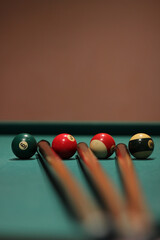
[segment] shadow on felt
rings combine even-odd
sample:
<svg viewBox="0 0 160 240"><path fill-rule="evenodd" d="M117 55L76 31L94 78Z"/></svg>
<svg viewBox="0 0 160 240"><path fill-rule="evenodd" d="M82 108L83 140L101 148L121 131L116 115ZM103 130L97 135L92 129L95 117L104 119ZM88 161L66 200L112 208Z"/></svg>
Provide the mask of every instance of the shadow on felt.
<svg viewBox="0 0 160 240"><path fill-rule="evenodd" d="M54 190L56 190L57 194L58 194L59 198L63 205L65 209L69 216L76 220L78 220L78 218L71 202L70 201L70 200L65 192L65 190L63 186L60 181L56 175L56 173L43 158L38 154L37 153L36 157L43 174L48 177L50 181L49 181Z"/></svg>
<svg viewBox="0 0 160 240"><path fill-rule="evenodd" d="M36 160L35 156L34 158L20 159L22 158L11 158L8 160L13 161L31 161Z"/></svg>

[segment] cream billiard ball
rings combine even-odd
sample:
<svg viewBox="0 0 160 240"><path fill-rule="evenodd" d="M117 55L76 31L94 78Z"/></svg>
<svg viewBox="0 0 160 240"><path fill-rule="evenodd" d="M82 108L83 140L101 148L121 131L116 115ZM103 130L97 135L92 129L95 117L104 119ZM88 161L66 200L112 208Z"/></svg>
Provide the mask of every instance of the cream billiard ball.
<svg viewBox="0 0 160 240"><path fill-rule="evenodd" d="M97 134L91 139L90 144L90 148L94 154L95 154L97 158L104 159L109 157L113 154L115 146L115 142L112 136L106 133L99 133Z"/></svg>

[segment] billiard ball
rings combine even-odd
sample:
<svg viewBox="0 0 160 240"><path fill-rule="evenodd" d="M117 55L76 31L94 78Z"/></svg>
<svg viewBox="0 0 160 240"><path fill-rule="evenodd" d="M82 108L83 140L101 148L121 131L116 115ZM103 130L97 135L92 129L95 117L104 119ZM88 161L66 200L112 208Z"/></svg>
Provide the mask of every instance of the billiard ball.
<svg viewBox="0 0 160 240"><path fill-rule="evenodd" d="M55 152L63 159L67 159L72 157L75 153L77 149L77 143L74 137L71 135L67 133L63 133L58 135L53 139L52 143L52 147Z"/></svg>
<svg viewBox="0 0 160 240"><path fill-rule="evenodd" d="M130 152L135 158L140 159L145 159L149 157L153 151L154 149L154 143L151 137L148 135L144 133L138 133L131 137L131 139L129 141L128 147Z"/></svg>
<svg viewBox="0 0 160 240"><path fill-rule="evenodd" d="M91 139L90 144L90 148L92 151L96 156L98 158L102 159L110 157L113 153L114 152L115 142L112 136L106 133L99 133L97 134Z"/></svg>
<svg viewBox="0 0 160 240"><path fill-rule="evenodd" d="M11 145L13 153L19 158L22 159L28 159L32 157L35 153L37 149L37 143L34 137L31 135L27 133L22 133L15 136L15 138L13 140Z"/></svg>

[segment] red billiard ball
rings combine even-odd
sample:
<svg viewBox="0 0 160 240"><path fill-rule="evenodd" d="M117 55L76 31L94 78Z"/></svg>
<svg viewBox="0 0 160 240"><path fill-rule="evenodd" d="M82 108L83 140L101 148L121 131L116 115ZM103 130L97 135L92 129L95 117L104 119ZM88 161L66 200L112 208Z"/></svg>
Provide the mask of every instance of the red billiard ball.
<svg viewBox="0 0 160 240"><path fill-rule="evenodd" d="M55 152L63 159L67 159L73 156L75 153L77 149L77 143L75 139L72 135L65 133L63 133L58 135L53 139L52 143L52 147Z"/></svg>
<svg viewBox="0 0 160 240"><path fill-rule="evenodd" d="M90 143L90 148L96 156L98 158L102 159L107 158L113 154L115 145L115 142L112 136L106 133L100 133L96 134L91 140Z"/></svg>

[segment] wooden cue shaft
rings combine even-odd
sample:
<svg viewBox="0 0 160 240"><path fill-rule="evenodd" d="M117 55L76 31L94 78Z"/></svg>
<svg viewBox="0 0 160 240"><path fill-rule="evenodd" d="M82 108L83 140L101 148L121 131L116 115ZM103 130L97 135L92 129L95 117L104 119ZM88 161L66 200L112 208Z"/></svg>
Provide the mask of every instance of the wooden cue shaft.
<svg viewBox="0 0 160 240"><path fill-rule="evenodd" d="M103 170L97 158L84 142L78 144L77 149L80 158L83 162L84 163L90 178L93 183L96 190L103 201L103 202L110 213L116 224L122 231L126 231L127 225L125 213L121 197L120 196L115 187L107 175Z"/></svg>
<svg viewBox="0 0 160 240"><path fill-rule="evenodd" d="M139 230L150 231L151 228L152 230L152 220L151 215L147 207L137 176L132 160L127 149L126 145L119 143L115 148L116 155L120 173L125 190L126 194L126 203L129 214L134 223Z"/></svg>
<svg viewBox="0 0 160 240"><path fill-rule="evenodd" d="M86 195L68 169L64 164L62 160L51 147L50 147L48 142L44 140L43 140L38 143L38 150L43 157L51 167L55 173L60 183L63 190L69 199L78 217L82 222L85 226L87 230L90 234L97 235L106 235L110 231L108 222L107 221L106 217L102 212Z"/></svg>

